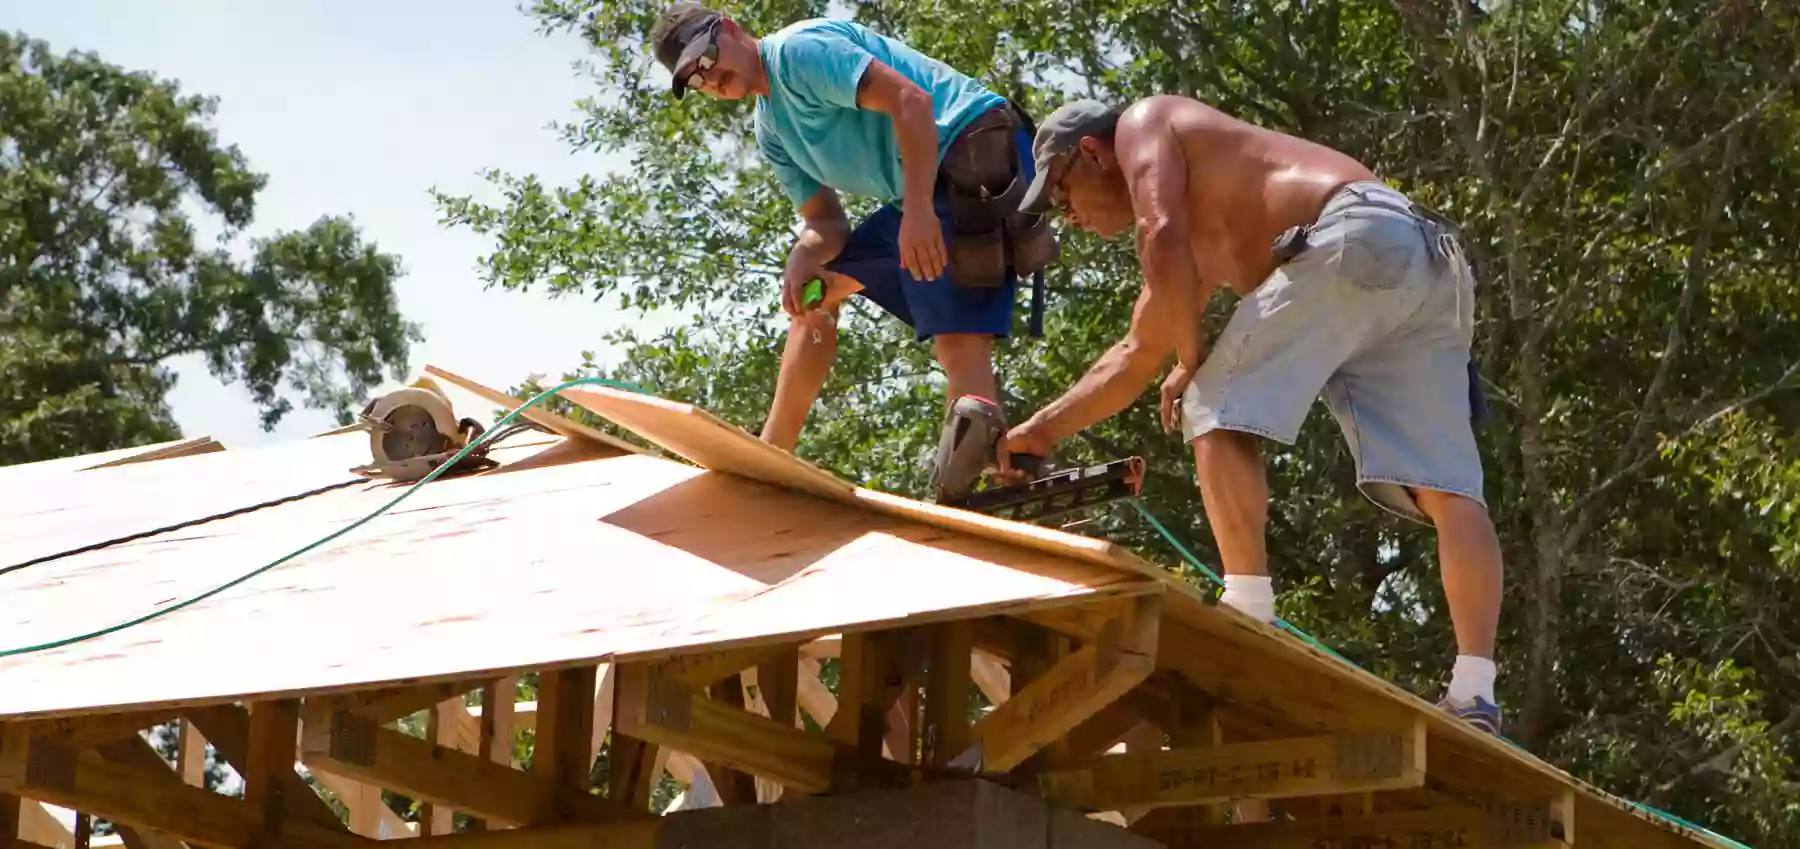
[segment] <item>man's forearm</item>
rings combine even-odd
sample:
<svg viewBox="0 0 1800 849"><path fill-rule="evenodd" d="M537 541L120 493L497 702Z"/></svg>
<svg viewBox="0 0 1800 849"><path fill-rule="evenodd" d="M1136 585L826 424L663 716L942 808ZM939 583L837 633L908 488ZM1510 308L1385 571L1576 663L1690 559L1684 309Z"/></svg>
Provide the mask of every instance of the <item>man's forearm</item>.
<svg viewBox="0 0 1800 849"><path fill-rule="evenodd" d="M805 221L790 255L790 261L809 268L821 267L837 257L847 241L848 235L847 229L842 222L822 221Z"/></svg>
<svg viewBox="0 0 1800 849"><path fill-rule="evenodd" d="M922 204L928 209L934 196L938 165L938 141L933 101L930 94L921 89L905 93L900 99L893 125L902 165L905 205Z"/></svg>
<svg viewBox="0 0 1800 849"><path fill-rule="evenodd" d="M1062 396L1032 416L1033 423L1043 428L1052 443L1061 441L1095 423L1115 415L1133 402L1160 369L1163 358L1129 337L1115 344Z"/></svg>

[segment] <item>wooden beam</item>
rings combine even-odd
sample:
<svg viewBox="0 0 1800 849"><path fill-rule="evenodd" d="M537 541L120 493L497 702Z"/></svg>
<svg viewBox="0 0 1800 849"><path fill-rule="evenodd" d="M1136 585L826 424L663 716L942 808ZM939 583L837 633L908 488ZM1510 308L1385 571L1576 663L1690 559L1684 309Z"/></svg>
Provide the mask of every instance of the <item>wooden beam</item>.
<svg viewBox="0 0 1800 849"><path fill-rule="evenodd" d="M245 799L263 821L265 831L280 834L291 802L285 798L291 784L286 777L295 774L299 718L299 701L295 699L257 701L251 705L247 763L243 773Z"/></svg>
<svg viewBox="0 0 1800 849"><path fill-rule="evenodd" d="M20 797L5 793L0 793L0 849L15 849L21 842L22 832L23 808L24 802Z"/></svg>
<svg viewBox="0 0 1800 849"><path fill-rule="evenodd" d="M183 725L192 724L211 742L218 757L243 775L249 767L251 755L251 716L248 709L230 703L186 709L183 714ZM290 768L282 778L286 785L285 800L290 807L290 814L328 828L343 829L344 825L336 813L295 770Z"/></svg>
<svg viewBox="0 0 1800 849"><path fill-rule="evenodd" d="M615 666L620 677L615 727L619 733L692 754L706 762L721 764L754 775L758 775L805 793L820 793L831 787L837 750L831 741L814 736L788 725L704 698L685 685L655 677L644 665L632 664Z"/></svg>
<svg viewBox="0 0 1800 849"><path fill-rule="evenodd" d="M1053 743L1147 678L1155 669L1161 595L1136 597L1112 604L1116 613L1091 641L1034 680L977 723L971 734L981 749L982 768L988 772L1009 772L1040 750Z"/></svg>
<svg viewBox="0 0 1800 849"><path fill-rule="evenodd" d="M1165 844L1170 849L1316 849L1320 847L1515 847L1519 849L1567 846L1538 825L1475 807L1455 807L1351 817L1276 821L1264 823L1171 829L1163 826L1136 830Z"/></svg>
<svg viewBox="0 0 1800 849"><path fill-rule="evenodd" d="M404 820L384 802L381 788L368 783L342 776L325 769L311 768L314 778L346 805L350 814L348 828L353 834L374 839L409 837L416 834L417 824Z"/></svg>
<svg viewBox="0 0 1800 849"><path fill-rule="evenodd" d="M888 634L858 632L845 635L842 644L838 668L837 710L829 725L824 728L827 737L843 745L851 747L866 755L875 755L879 753L885 728L885 705L878 706L877 683L880 677L879 669L884 668L888 661Z"/></svg>
<svg viewBox="0 0 1800 849"><path fill-rule="evenodd" d="M117 713L53 718L22 723L32 735L55 744L75 749L87 749L99 744L132 736L143 730L166 722L176 715L175 710L147 710Z"/></svg>
<svg viewBox="0 0 1800 849"><path fill-rule="evenodd" d="M1106 755L1084 768L1047 773L1039 777L1040 790L1048 799L1081 810L1111 810L1220 803L1243 798L1270 799L1421 787L1425 778L1425 724L1416 719L1410 727L1386 732L1352 732L1304 738L1168 750L1144 754Z"/></svg>
<svg viewBox="0 0 1800 849"><path fill-rule="evenodd" d="M73 749L32 737L20 726L0 726L0 791L102 816L116 822L164 831L194 845L235 849L249 845L261 832L260 817L243 801L185 785L164 765L161 778L154 773L110 763L94 753L84 757Z"/></svg>
<svg viewBox="0 0 1800 849"><path fill-rule="evenodd" d="M509 768L513 765L515 705L519 680L517 676L508 676L483 686L478 724L477 754L480 758ZM476 818L471 826L478 831L487 829L489 825L484 819Z"/></svg>
<svg viewBox="0 0 1800 849"><path fill-rule="evenodd" d="M731 765L702 758L702 762L724 805L752 804L756 802L756 788L753 774L732 768ZM712 682L709 688L711 701L725 708L752 717L756 716L746 711L744 688L740 674L735 672L725 679Z"/></svg>
<svg viewBox="0 0 1800 849"><path fill-rule="evenodd" d="M990 704L997 706L1003 704L1011 697L1011 674L999 657L985 652L978 647L972 654L971 665L971 677L973 682Z"/></svg>
<svg viewBox="0 0 1800 849"><path fill-rule="evenodd" d="M359 716L373 720L378 725L383 725L428 709L445 701L459 698L465 693L483 686L486 682L473 679L462 680L358 692L307 700L311 702L329 703L335 709L346 709Z"/></svg>
<svg viewBox="0 0 1800 849"><path fill-rule="evenodd" d="M595 735L595 693L598 683L596 667L588 666L547 671L540 674L538 689L539 716L532 759L532 773L551 786L552 820L574 819L574 806L580 798L588 798L594 759L593 739Z"/></svg>
<svg viewBox="0 0 1800 849"><path fill-rule="evenodd" d="M684 655L655 661L651 664L659 674L692 686L704 688L725 678L761 664L774 658L796 653L803 643L796 642L784 644L769 644Z"/></svg>
<svg viewBox="0 0 1800 849"><path fill-rule="evenodd" d="M767 658L755 668L755 686L771 720L784 725L795 727L798 723L800 668L800 646L789 646L782 651Z"/></svg>
<svg viewBox="0 0 1800 849"><path fill-rule="evenodd" d="M601 825L591 824L560 824L499 831L479 832L418 838L405 842L406 849L653 849L664 824L662 818L649 818L637 821ZM314 849L300 843L287 849Z"/></svg>
<svg viewBox="0 0 1800 849"><path fill-rule="evenodd" d="M457 731L455 713L461 706L460 696L431 705L427 712L426 740L440 747L456 748ZM428 801L420 801L418 814L419 836L429 836L453 833L454 812L451 808Z"/></svg>
<svg viewBox="0 0 1800 849"><path fill-rule="evenodd" d="M922 739L923 761L928 764L942 766L971 745L969 705L973 646L973 625L965 620L932 626L930 630L931 650L924 694L924 717Z"/></svg>
<svg viewBox="0 0 1800 849"><path fill-rule="evenodd" d="M207 739L190 718L184 716L179 720L177 750L177 771L185 783L197 787L205 787Z"/></svg>
<svg viewBox="0 0 1800 849"><path fill-rule="evenodd" d="M19 835L27 842L59 849L73 849L73 834L71 829L54 816L42 802L30 799L22 800L19 828Z"/></svg>
<svg viewBox="0 0 1800 849"><path fill-rule="evenodd" d="M160 775L171 767L145 738L134 735L99 744L96 751L100 758L127 768ZM183 843L170 836L148 829L140 830L127 823L115 823L115 832L128 849L183 849Z"/></svg>
<svg viewBox="0 0 1800 849"><path fill-rule="evenodd" d="M838 697L821 681L822 668L818 659L803 657L800 663L800 677L798 685L798 695L800 707L819 727L829 729L836 715L839 705Z"/></svg>
<svg viewBox="0 0 1800 849"><path fill-rule="evenodd" d="M301 762L308 766L382 786L423 801L447 806L509 825L525 825L549 822L566 814L583 821L612 821L622 817L624 812L596 796L584 794L559 800L552 780L539 773L525 773L464 752L431 744L344 711L306 706Z"/></svg>
<svg viewBox="0 0 1800 849"><path fill-rule="evenodd" d="M620 805L636 810L650 810L653 792L661 773L658 764L661 747L616 730L611 734L608 752L608 798Z"/></svg>

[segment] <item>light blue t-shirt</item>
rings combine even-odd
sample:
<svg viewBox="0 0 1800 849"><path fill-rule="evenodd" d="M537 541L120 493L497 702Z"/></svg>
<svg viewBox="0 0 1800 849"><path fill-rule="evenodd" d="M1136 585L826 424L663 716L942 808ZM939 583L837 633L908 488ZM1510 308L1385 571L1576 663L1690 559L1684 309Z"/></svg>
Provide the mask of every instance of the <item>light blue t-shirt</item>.
<svg viewBox="0 0 1800 849"><path fill-rule="evenodd" d="M796 208L825 185L844 192L892 202L904 195L904 181L892 119L884 113L857 107L857 89L870 60L878 59L924 89L933 99L940 160L949 144L968 122L1004 101L974 79L903 44L853 22L815 18L792 24L760 40L760 49L769 80L770 94L756 98L755 127L758 146Z"/></svg>

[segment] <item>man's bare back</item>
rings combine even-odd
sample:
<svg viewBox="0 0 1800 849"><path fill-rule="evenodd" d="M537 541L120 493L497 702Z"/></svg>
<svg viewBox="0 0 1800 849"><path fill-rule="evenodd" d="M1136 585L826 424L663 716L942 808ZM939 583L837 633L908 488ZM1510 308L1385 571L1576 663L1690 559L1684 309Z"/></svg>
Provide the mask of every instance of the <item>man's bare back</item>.
<svg viewBox="0 0 1800 849"><path fill-rule="evenodd" d="M1132 144L1135 133L1166 128L1176 136L1186 161L1189 235L1199 275L1208 282L1228 287L1242 297L1255 289L1277 266L1271 255L1272 242L1289 227L1313 222L1332 192L1351 182L1377 179L1369 169L1353 159L1328 147L1251 125L1191 98L1163 94L1137 101L1121 115L1116 143L1123 150Z"/></svg>

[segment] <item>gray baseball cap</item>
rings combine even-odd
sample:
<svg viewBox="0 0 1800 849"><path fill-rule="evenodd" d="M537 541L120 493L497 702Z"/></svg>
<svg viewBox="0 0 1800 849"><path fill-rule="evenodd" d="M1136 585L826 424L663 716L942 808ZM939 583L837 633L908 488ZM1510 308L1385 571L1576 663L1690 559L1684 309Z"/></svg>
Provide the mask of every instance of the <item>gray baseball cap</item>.
<svg viewBox="0 0 1800 849"><path fill-rule="evenodd" d="M649 37L657 60L672 74L671 92L679 100L685 92L688 80L698 60L712 45L714 32L724 15L695 2L679 2L665 9L654 23Z"/></svg>
<svg viewBox="0 0 1800 849"><path fill-rule="evenodd" d="M1042 213L1048 206L1050 197L1049 186L1059 180L1082 137L1100 134L1117 122L1118 111L1095 100L1084 99L1068 103L1057 109L1038 126L1033 145L1033 155L1036 174L1021 202L1021 212Z"/></svg>

